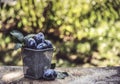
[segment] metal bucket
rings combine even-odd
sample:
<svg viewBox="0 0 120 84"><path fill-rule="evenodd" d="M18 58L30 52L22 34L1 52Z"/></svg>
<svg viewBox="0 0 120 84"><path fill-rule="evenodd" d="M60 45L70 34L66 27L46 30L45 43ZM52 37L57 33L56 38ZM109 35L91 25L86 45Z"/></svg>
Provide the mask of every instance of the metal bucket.
<svg viewBox="0 0 120 84"><path fill-rule="evenodd" d="M40 50L31 49L27 48L23 48L22 51L22 55L23 65L24 77L35 79L38 79L42 77L43 76L43 72L45 69L49 69L51 67L51 63L53 52L53 48L46 49Z"/></svg>

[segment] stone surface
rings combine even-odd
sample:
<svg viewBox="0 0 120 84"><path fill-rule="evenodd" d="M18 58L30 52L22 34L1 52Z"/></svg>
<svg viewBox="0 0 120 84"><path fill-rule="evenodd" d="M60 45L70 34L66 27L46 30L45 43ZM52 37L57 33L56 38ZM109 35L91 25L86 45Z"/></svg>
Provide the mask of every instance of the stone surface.
<svg viewBox="0 0 120 84"><path fill-rule="evenodd" d="M37 80L30 79L26 78L24 78L23 73L23 67L21 66L1 66L0 69L0 84L120 84L120 67L109 67L93 68L83 68L77 67L71 68L73 67L69 68L56 68L57 71L63 71L61 72L65 71L69 73L69 76L64 79L57 79L53 81Z"/></svg>

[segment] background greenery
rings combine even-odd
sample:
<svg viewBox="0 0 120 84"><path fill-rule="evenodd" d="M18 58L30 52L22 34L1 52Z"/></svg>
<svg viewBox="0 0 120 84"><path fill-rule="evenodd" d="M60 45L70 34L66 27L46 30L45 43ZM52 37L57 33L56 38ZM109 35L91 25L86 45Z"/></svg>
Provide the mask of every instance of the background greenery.
<svg viewBox="0 0 120 84"><path fill-rule="evenodd" d="M13 50L14 44L14 42L17 42L15 38L14 38L10 35L10 31L14 30L18 30L20 31L25 35L29 34L30 33L35 33L42 32L44 33L46 38L52 41L52 42L56 48L55 52L54 53L53 62L57 63L57 66L80 66L84 67L93 66L116 66L120 64L120 10L120 0L73 0L75 1L67 0L19 0L14 4L7 4L1 3L0 15L0 65L22 65L20 54L20 50L15 51Z"/></svg>

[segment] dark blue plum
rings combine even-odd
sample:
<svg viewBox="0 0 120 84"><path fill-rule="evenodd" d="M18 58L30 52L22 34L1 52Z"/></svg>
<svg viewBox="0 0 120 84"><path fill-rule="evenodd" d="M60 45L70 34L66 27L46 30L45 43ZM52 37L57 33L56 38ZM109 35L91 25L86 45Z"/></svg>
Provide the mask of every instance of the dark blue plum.
<svg viewBox="0 0 120 84"><path fill-rule="evenodd" d="M28 49L29 48L35 49L37 45L36 41L32 38L30 38L25 41L25 45Z"/></svg>
<svg viewBox="0 0 120 84"><path fill-rule="evenodd" d="M52 44L50 40L45 40L46 45L47 43L47 48L53 48Z"/></svg>
<svg viewBox="0 0 120 84"><path fill-rule="evenodd" d="M43 33L39 32L41 33L36 34L34 37L34 38L37 43L38 44L42 42L44 42L45 38Z"/></svg>
<svg viewBox="0 0 120 84"><path fill-rule="evenodd" d="M43 49L47 48L47 44L43 43L39 43L36 48L39 49Z"/></svg>
<svg viewBox="0 0 120 84"><path fill-rule="evenodd" d="M54 80L57 76L57 72L54 70L52 69L48 69L44 71L43 78L47 80Z"/></svg>

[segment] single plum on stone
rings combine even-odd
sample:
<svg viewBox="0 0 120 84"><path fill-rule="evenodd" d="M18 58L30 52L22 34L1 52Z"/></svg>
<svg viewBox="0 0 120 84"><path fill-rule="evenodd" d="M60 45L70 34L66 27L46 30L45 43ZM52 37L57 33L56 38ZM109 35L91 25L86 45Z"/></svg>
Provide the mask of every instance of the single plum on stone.
<svg viewBox="0 0 120 84"><path fill-rule="evenodd" d="M45 40L46 45L47 43L47 48L53 48L52 44L50 40Z"/></svg>
<svg viewBox="0 0 120 84"><path fill-rule="evenodd" d="M47 80L54 80L57 76L57 72L55 70L51 69L46 69L48 70L44 70L43 78Z"/></svg>
<svg viewBox="0 0 120 84"><path fill-rule="evenodd" d="M44 34L40 32L41 33L36 34L34 37L34 38L37 43L38 44L44 42L45 36L44 38Z"/></svg>
<svg viewBox="0 0 120 84"><path fill-rule="evenodd" d="M32 38L30 38L25 41L25 45L28 49L29 48L35 49L37 45L36 41Z"/></svg>
<svg viewBox="0 0 120 84"><path fill-rule="evenodd" d="M47 48L47 44L43 43L39 43L37 46L37 49L43 49Z"/></svg>

